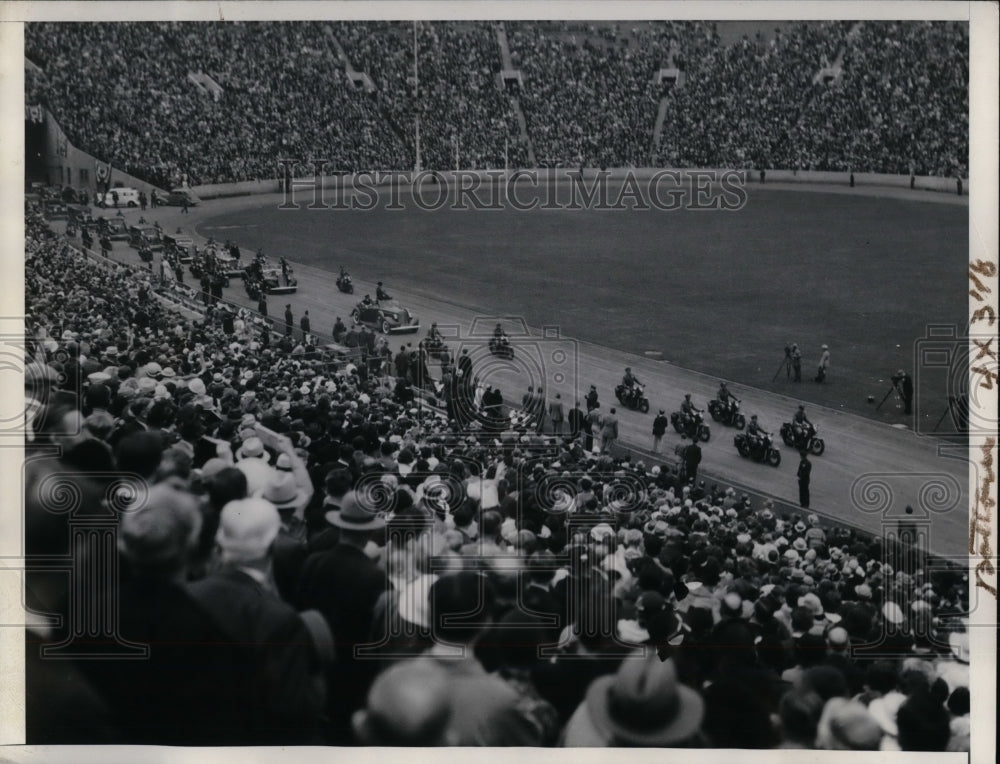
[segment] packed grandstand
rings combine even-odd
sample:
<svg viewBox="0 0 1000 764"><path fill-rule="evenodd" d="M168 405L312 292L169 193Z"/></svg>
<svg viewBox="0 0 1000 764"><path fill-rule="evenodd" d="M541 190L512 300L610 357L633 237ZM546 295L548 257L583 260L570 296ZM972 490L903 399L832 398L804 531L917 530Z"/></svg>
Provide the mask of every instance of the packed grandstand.
<svg viewBox="0 0 1000 764"><path fill-rule="evenodd" d="M968 579L907 547L689 473L683 462L659 454L641 459L588 442L582 421L535 398L490 412L469 365L430 364L424 343L398 353L363 329L319 345L309 327L230 307L207 291L187 303L171 278L78 248L33 199L26 203L25 250L27 447L42 449L25 468L26 555L47 562L72 553L76 572L113 566L82 616L63 575L41 568L28 574L27 602L37 613L73 613L60 624L40 620L27 629L27 742L202 745L589 746L969 751ZM723 43L710 23L592 25L516 22L499 25L370 22L330 24L28 24L28 103L45 103L77 147L161 187L273 177L277 155L336 157L343 169L413 168L419 120L422 165L492 167L545 161L612 166L798 167L964 176L967 151L967 25L875 22L796 25L771 38ZM188 73L207 72L221 88L218 101L191 88ZM653 76L662 67L685 72L683 86L662 89ZM506 56L524 80L510 92L497 83ZM842 65L839 85L812 82L817 70ZM371 79L372 89L349 85L344 60ZM111 549L92 539L109 528L117 542ZM654 144L660 99L668 103Z"/></svg>
<svg viewBox="0 0 1000 764"><path fill-rule="evenodd" d="M49 107L74 144L119 169L165 188L185 178L192 185L277 177L276 157L325 158L338 170L411 170L417 163L418 132L422 168L473 169L529 166L529 148L536 162L611 167L641 166L809 169L968 177L968 28L964 23L864 21L799 24L727 45L709 22L591 24L558 22L454 23L405 22L190 24L32 24L27 28L25 53L36 66L27 77L26 103ZM193 73L207 73L220 89L210 98L187 79ZM356 85L348 71L366 74L370 85ZM502 79L502 71L520 72L520 78ZM663 81L661 69L676 73Z"/></svg>

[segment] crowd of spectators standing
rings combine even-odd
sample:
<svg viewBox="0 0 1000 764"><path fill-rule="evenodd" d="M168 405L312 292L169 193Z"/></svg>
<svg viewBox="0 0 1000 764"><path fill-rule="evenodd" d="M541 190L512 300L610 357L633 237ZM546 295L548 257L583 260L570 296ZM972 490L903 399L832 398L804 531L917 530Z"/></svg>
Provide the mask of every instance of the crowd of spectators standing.
<svg viewBox="0 0 1000 764"><path fill-rule="evenodd" d="M113 569L99 590L69 586L65 571L28 570L27 605L39 615L26 628L28 743L275 744L635 746L894 750L969 750L968 636L957 615L968 610L968 580L955 570L934 571L912 551L708 482L683 480L674 466L585 450L577 432L555 437L509 421L496 432L464 424L403 394L403 385L369 374L364 364L331 364L299 343L267 342L258 324L217 312L178 314L158 298L156 280L113 262L90 261L48 229L35 210L26 222L26 412L25 533L28 561L74 557L74 571ZM109 606L115 597L118 629L83 629L67 614ZM101 523L113 531L116 545L83 544ZM144 644L150 651L143 661L120 657ZM84 660L51 659L66 647Z"/></svg>
<svg viewBox="0 0 1000 764"><path fill-rule="evenodd" d="M421 168L453 169L472 169L526 166L527 154L511 99L518 97L538 162L575 166L709 166L741 169L778 168L965 176L968 162L968 26L959 22L806 22L730 43L722 41L713 24L701 22L636 22L632 25L510 21L506 26L513 66L523 74L523 86L508 94L500 81L501 57L494 23L373 22L28 24L25 53L45 74L27 76L26 104L48 106L75 145L122 170L163 186L277 178L279 158L326 159L337 170L414 169L419 116ZM188 73L208 73L222 89L217 99L195 87ZM371 78L375 90L352 86L344 70L346 63ZM661 68L676 68L683 76L675 85L655 83ZM843 74L829 83L815 74L837 62ZM663 127L655 143L653 132L661 99L666 99ZM420 64L414 72L414 36Z"/></svg>

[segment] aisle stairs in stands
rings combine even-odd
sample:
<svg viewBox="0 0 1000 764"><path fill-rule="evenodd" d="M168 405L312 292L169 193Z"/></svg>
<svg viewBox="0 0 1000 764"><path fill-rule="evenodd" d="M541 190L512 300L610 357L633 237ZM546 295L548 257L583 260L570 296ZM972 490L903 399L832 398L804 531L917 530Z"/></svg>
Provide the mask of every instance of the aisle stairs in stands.
<svg viewBox="0 0 1000 764"><path fill-rule="evenodd" d="M513 67L506 31L503 22L498 22L497 27L497 41L500 49L501 57L500 87L507 93L519 127L519 139L526 147L530 167L537 167L537 161L532 141L528 133L526 121L517 94L523 86L523 76L520 70ZM510 89L517 87L515 92Z"/></svg>
<svg viewBox="0 0 1000 764"><path fill-rule="evenodd" d="M650 166L656 166L658 162L658 149L663 126L670 101L666 93L669 89L684 87L685 73L676 66L677 45L673 44L668 54L668 65L657 70L653 77L654 84L660 87L663 94L660 100L656 119L654 123L649 155Z"/></svg>

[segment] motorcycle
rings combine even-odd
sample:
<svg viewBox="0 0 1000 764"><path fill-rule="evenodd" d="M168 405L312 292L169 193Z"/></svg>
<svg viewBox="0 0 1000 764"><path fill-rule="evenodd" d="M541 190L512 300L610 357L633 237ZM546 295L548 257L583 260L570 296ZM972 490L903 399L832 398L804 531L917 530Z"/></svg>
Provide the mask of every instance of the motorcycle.
<svg viewBox="0 0 1000 764"><path fill-rule="evenodd" d="M708 410L714 421L723 423L724 425L733 426L739 430L743 430L746 425L746 417L739 411L740 405L740 400L731 397L729 404L720 402L718 399L712 399L708 404Z"/></svg>
<svg viewBox="0 0 1000 764"><path fill-rule="evenodd" d="M698 439L707 442L710 438L710 430L709 426L703 423L703 416L700 411L696 411L686 422L681 412L673 412L670 417L671 423L677 433L681 434L693 440Z"/></svg>
<svg viewBox="0 0 1000 764"><path fill-rule="evenodd" d="M424 347L429 357L439 359L448 354L448 349L443 339L438 335L428 335L424 342Z"/></svg>
<svg viewBox="0 0 1000 764"><path fill-rule="evenodd" d="M376 291L376 301L381 303L382 302L388 302L392 300L391 296L386 291L379 287Z"/></svg>
<svg viewBox="0 0 1000 764"><path fill-rule="evenodd" d="M353 282L351 276L345 272L342 272L338 277L336 281L336 285L341 292L349 294L353 294L354 290Z"/></svg>
<svg viewBox="0 0 1000 764"><path fill-rule="evenodd" d="M490 353L496 356L508 359L513 359L514 355L513 348L505 334L499 337L495 336L490 339L489 344Z"/></svg>
<svg viewBox="0 0 1000 764"><path fill-rule="evenodd" d="M768 464L777 468L781 462L781 454L774 445L770 434L755 439L745 432L741 432L734 437L734 444L741 456L745 458L750 458L756 461Z"/></svg>
<svg viewBox="0 0 1000 764"><path fill-rule="evenodd" d="M780 434L785 444L789 447L800 451L805 450L814 455L818 456L823 454L825 450L825 441L817 435L817 428L810 424L803 431L801 428L797 430L792 422L785 422L780 429Z"/></svg>
<svg viewBox="0 0 1000 764"><path fill-rule="evenodd" d="M634 410L638 410L642 413L648 413L649 409L649 402L644 393L644 385L635 382L631 389L627 388L624 384L620 384L615 388L615 393L619 403L628 408Z"/></svg>

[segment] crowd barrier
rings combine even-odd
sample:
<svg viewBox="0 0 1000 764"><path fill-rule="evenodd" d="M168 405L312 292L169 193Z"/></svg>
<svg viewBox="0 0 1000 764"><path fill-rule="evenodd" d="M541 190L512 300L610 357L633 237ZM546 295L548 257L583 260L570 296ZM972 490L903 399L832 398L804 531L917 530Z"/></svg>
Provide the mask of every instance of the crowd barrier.
<svg viewBox="0 0 1000 764"><path fill-rule="evenodd" d="M968 196L969 179L865 172L773 169L675 168L584 168L566 166L553 168L474 170L423 170L424 175L435 174L454 187L470 178L478 178L486 183L507 182L513 183L542 181L563 182L579 177L589 181L606 172L610 182L630 177L640 180L648 180L667 171L679 173L683 179L701 173L719 178L724 174L736 175L743 183L794 183L848 186L873 186L922 190ZM370 187L382 187L399 182L401 176L410 182L422 173L381 170L351 174L337 173L332 167L319 175L318 185L325 190L352 187L353 182ZM202 200L282 192L285 185L284 179L275 179L193 186L192 190ZM291 182L297 190L302 191L317 186L317 175L294 177Z"/></svg>

